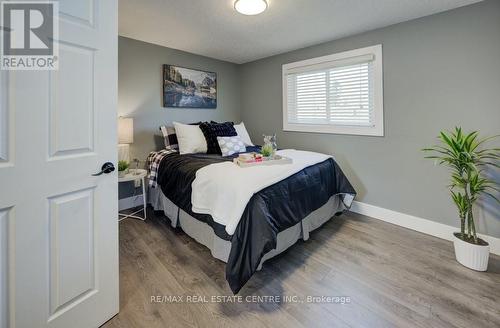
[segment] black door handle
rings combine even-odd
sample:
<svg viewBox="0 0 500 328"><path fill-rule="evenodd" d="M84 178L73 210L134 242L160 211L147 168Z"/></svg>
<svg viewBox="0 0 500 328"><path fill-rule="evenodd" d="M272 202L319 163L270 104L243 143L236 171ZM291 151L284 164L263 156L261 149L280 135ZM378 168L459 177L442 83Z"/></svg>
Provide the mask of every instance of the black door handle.
<svg viewBox="0 0 500 328"><path fill-rule="evenodd" d="M107 162L102 165L101 170L100 172L91 175L94 176L99 176L103 174L103 173L108 174L114 171L115 169L114 164L110 162Z"/></svg>

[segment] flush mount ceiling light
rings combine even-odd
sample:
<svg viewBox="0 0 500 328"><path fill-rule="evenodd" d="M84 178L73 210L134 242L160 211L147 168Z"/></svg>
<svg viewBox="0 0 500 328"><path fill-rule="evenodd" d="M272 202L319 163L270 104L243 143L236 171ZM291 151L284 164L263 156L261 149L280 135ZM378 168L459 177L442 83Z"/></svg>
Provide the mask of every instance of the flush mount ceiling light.
<svg viewBox="0 0 500 328"><path fill-rule="evenodd" d="M256 15L261 13L266 10L268 5L267 4L266 0L236 0L234 4L234 6L235 10L242 14L247 15Z"/></svg>

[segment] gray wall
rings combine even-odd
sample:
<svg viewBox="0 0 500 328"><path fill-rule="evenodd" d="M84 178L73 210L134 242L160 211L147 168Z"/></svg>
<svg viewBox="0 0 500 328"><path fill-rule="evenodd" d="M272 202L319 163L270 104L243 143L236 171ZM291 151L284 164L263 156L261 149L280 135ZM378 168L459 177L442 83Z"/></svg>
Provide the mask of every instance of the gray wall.
<svg viewBox="0 0 500 328"><path fill-rule="evenodd" d="M483 135L500 134L500 1L490 0L470 6L319 45L268 58L239 66L192 54L121 37L119 41L119 114L135 117L135 141L131 148L131 156L144 160L148 152L158 147L158 125L175 120L189 122L201 120L244 120L254 141L260 143L262 133L277 132L279 146L312 150L333 154L358 191L358 200L374 205L456 226L458 222L456 211L447 192L448 175L445 168L434 166L432 161L423 159L420 149L433 144L438 131L460 125L468 129L479 129ZM383 44L385 137L373 137L287 132L282 132L281 64L376 44ZM213 110L161 108L161 65L166 63L218 72L218 108ZM500 237L500 217L498 204L488 201L484 207L478 210L479 230L493 236ZM131 190L121 187L120 197L129 196Z"/></svg>
<svg viewBox="0 0 500 328"><path fill-rule="evenodd" d="M160 135L159 126L174 121L189 123L198 121L221 120L240 121L240 97L238 65L156 45L119 36L119 49L118 57L119 61L118 112L120 116L134 117L134 142L130 147L131 159L137 158L142 161L141 167L150 151L160 149L163 142ZM163 108L161 95L162 85L162 64L171 64L191 68L216 72L218 80L218 103L216 109L185 109ZM133 191L133 183L120 186L120 198L131 196Z"/></svg>
<svg viewBox="0 0 500 328"><path fill-rule="evenodd" d="M161 145L159 126L174 121L189 123L198 121L221 120L239 121L240 117L240 93L238 67L234 64L205 57L144 42L123 37L119 37L119 60L118 113L122 116L129 116L134 118L134 142L131 146L131 158L146 159L148 153ZM162 85L162 64L171 64L191 68L216 72L218 80L217 97L218 104L216 109L187 109L163 108L161 95Z"/></svg>
<svg viewBox="0 0 500 328"><path fill-rule="evenodd" d="M456 124L468 129L479 129L483 135L500 134L500 1L487 1L478 4L369 32L359 35L271 57L241 66L242 118L255 141L260 141L262 133L278 132L278 146L312 150L333 154L359 193L358 200L374 205L456 226L458 222L456 211L447 191L448 176L444 167L434 167L432 160L424 160L420 149L436 142L435 137L441 129L452 129ZM282 107L281 64L368 46L375 44L383 44L384 80L384 105L385 137L374 137L288 132L282 131ZM485 208L479 210L479 230L500 238L500 210L498 204L487 202Z"/></svg>

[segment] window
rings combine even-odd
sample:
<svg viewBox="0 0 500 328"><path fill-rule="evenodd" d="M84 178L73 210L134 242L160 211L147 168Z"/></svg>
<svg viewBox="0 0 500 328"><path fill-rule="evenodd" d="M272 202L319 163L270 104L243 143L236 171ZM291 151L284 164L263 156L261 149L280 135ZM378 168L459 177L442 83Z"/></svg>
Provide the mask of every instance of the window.
<svg viewBox="0 0 500 328"><path fill-rule="evenodd" d="M293 131L327 133L383 136L383 90L382 67L382 45L369 47L283 65L283 127L285 131Z"/></svg>

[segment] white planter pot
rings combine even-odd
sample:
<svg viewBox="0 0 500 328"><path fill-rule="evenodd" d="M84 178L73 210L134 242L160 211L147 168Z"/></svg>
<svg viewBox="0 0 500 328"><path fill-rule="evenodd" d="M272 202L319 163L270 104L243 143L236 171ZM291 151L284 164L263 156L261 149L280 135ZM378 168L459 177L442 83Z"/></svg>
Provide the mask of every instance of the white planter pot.
<svg viewBox="0 0 500 328"><path fill-rule="evenodd" d="M469 243L460 239L454 234L454 240L453 238L456 259L459 263L471 269L478 271L486 271L488 266L489 256L489 252L490 250L489 245L477 245Z"/></svg>

